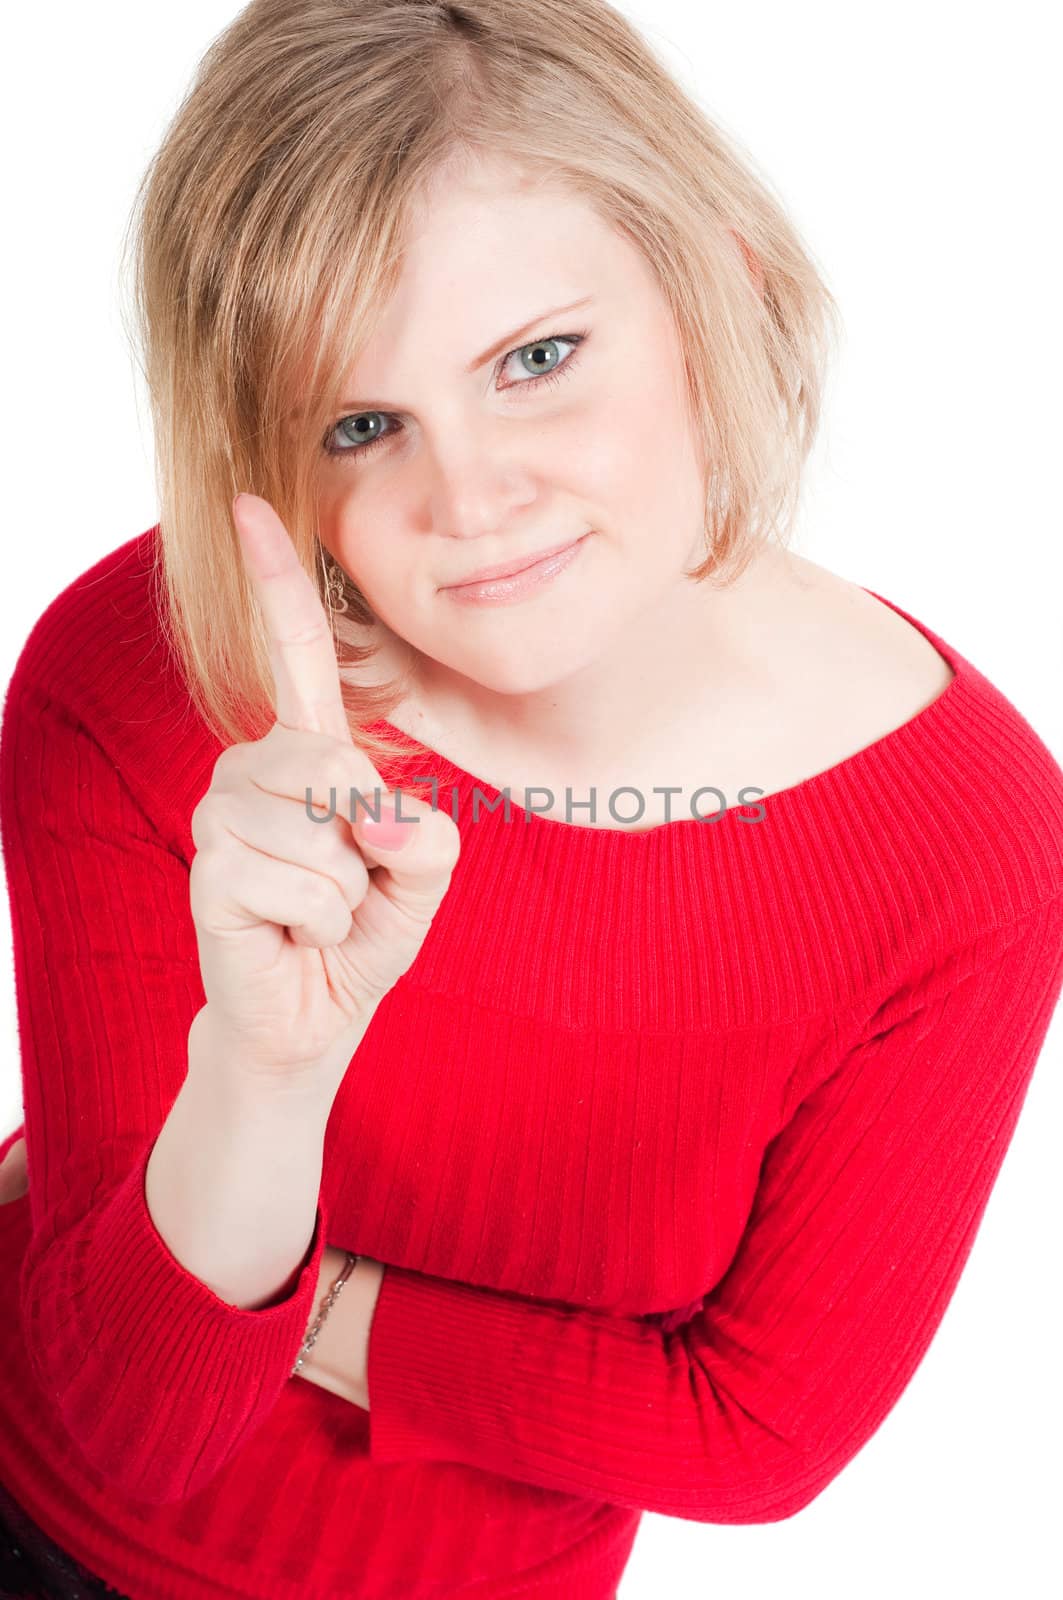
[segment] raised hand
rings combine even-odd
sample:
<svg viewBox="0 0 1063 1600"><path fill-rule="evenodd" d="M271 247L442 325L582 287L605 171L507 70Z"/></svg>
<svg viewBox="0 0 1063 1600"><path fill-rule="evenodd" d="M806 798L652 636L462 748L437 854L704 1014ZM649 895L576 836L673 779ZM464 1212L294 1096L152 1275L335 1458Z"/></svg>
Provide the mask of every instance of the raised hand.
<svg viewBox="0 0 1063 1600"><path fill-rule="evenodd" d="M449 815L402 791L400 816L411 819L407 841L397 851L371 845L363 830L368 805L390 819L395 804L370 760L351 738L328 618L284 526L267 500L241 494L233 510L245 562L268 628L275 688L276 723L261 740L229 746L216 761L210 786L194 811L190 894L211 1035L231 1050L239 1069L260 1077L303 1081L344 1071L380 999L412 965L447 889L461 848L458 830ZM350 806L352 786L365 804ZM318 818L307 815L307 789ZM330 808L333 789L336 815L324 822Z"/></svg>

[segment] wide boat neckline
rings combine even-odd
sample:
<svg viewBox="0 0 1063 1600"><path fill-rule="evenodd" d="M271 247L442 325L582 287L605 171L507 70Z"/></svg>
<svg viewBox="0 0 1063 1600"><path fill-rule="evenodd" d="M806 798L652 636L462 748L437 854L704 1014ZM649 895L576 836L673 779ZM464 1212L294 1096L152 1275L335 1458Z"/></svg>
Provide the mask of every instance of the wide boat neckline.
<svg viewBox="0 0 1063 1600"><path fill-rule="evenodd" d="M714 816L700 819L689 814L689 794L679 798L687 807L686 814L648 828L588 826L525 810L511 795L508 827L518 827L523 834L556 832L560 836L588 836L629 843L631 848L691 832L723 834L735 820L752 823L759 807L765 820L799 811L803 803L841 797L866 778L872 781L895 768L897 758L909 754L911 747L931 739L938 729L953 718L957 703L968 691L973 665L952 645L921 620L873 590L859 586L874 599L900 615L922 634L951 668L954 675L933 700L901 724L836 763L785 788L742 802L730 802ZM383 718L369 725L397 739L409 749L424 751L432 757L441 790L456 788L460 796L459 826L466 815L472 817L473 790L483 797L478 808L480 823L487 816L505 821L504 793L492 784ZM435 803L442 809L451 809L442 795ZM710 806L720 803L711 796L700 803ZM429 776L416 771L410 779ZM573 804L584 797L574 793Z"/></svg>

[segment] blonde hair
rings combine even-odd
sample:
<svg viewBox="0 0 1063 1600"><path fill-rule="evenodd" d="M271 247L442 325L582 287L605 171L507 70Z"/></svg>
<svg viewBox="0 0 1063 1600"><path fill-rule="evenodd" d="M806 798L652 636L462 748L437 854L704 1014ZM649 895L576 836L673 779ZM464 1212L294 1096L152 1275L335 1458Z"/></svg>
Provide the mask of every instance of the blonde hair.
<svg viewBox="0 0 1063 1600"><path fill-rule="evenodd" d="M272 502L329 610L316 512L323 437L335 418L342 378L398 280L406 221L424 186L461 157L499 156L579 195L644 253L672 310L684 354L690 415L704 470L706 559L691 577L732 582L767 536L787 540L799 502L803 466L815 440L831 343L840 325L836 303L768 185L680 87L627 20L602 0L252 0L209 47L140 184L131 222L135 249L135 315L155 439L160 512L157 579L162 619L201 715L226 742L261 736L273 721L269 649L232 520L232 497L245 488ZM389 715L407 691L407 681L357 685L344 678L343 692L354 736L375 763L410 747L364 734L364 724ZM375 645L351 643L333 616L338 663L356 669L376 653ZM372 624L368 602L349 584L351 621Z"/></svg>

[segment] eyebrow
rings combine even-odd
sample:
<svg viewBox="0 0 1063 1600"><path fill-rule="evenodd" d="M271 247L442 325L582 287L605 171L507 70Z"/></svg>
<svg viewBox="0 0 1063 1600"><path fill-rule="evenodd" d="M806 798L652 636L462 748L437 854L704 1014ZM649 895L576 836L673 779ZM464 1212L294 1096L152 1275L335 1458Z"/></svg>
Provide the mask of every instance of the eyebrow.
<svg viewBox="0 0 1063 1600"><path fill-rule="evenodd" d="M540 313L495 341L484 351L469 362L464 369L468 375L472 375L496 356L535 327L550 319L562 316L590 304L595 299L594 295L587 295L569 304ZM337 406L353 411L394 409L385 402L376 400L345 399L337 402Z"/></svg>

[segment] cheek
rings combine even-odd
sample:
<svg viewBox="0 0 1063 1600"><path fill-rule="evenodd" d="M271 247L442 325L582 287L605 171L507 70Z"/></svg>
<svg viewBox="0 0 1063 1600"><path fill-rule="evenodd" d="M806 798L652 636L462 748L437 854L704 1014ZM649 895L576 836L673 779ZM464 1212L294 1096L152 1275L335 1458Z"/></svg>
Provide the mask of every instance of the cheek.
<svg viewBox="0 0 1063 1600"><path fill-rule="evenodd" d="M601 396L586 420L586 425L575 432L579 442L578 481L590 504L606 507L619 524L644 517L647 509L670 497L674 481L672 463L679 444L680 419L676 416L673 398L667 387L632 385L629 380L626 388L616 388Z"/></svg>
<svg viewBox="0 0 1063 1600"><path fill-rule="evenodd" d="M330 490L327 513L322 500L321 527L342 564L365 589L395 583L394 536L388 532L396 526L394 511L379 494L374 496L368 482L357 487L341 483ZM358 469L352 468L347 470L353 477Z"/></svg>
<svg viewBox="0 0 1063 1600"><path fill-rule="evenodd" d="M636 398L630 391L630 378L618 383L607 371L581 405L562 411L551 428L545 450L537 457L548 479L561 486L570 485L585 504L589 516L597 505L618 518L633 481L639 477L640 453L638 442L639 418L634 409Z"/></svg>

